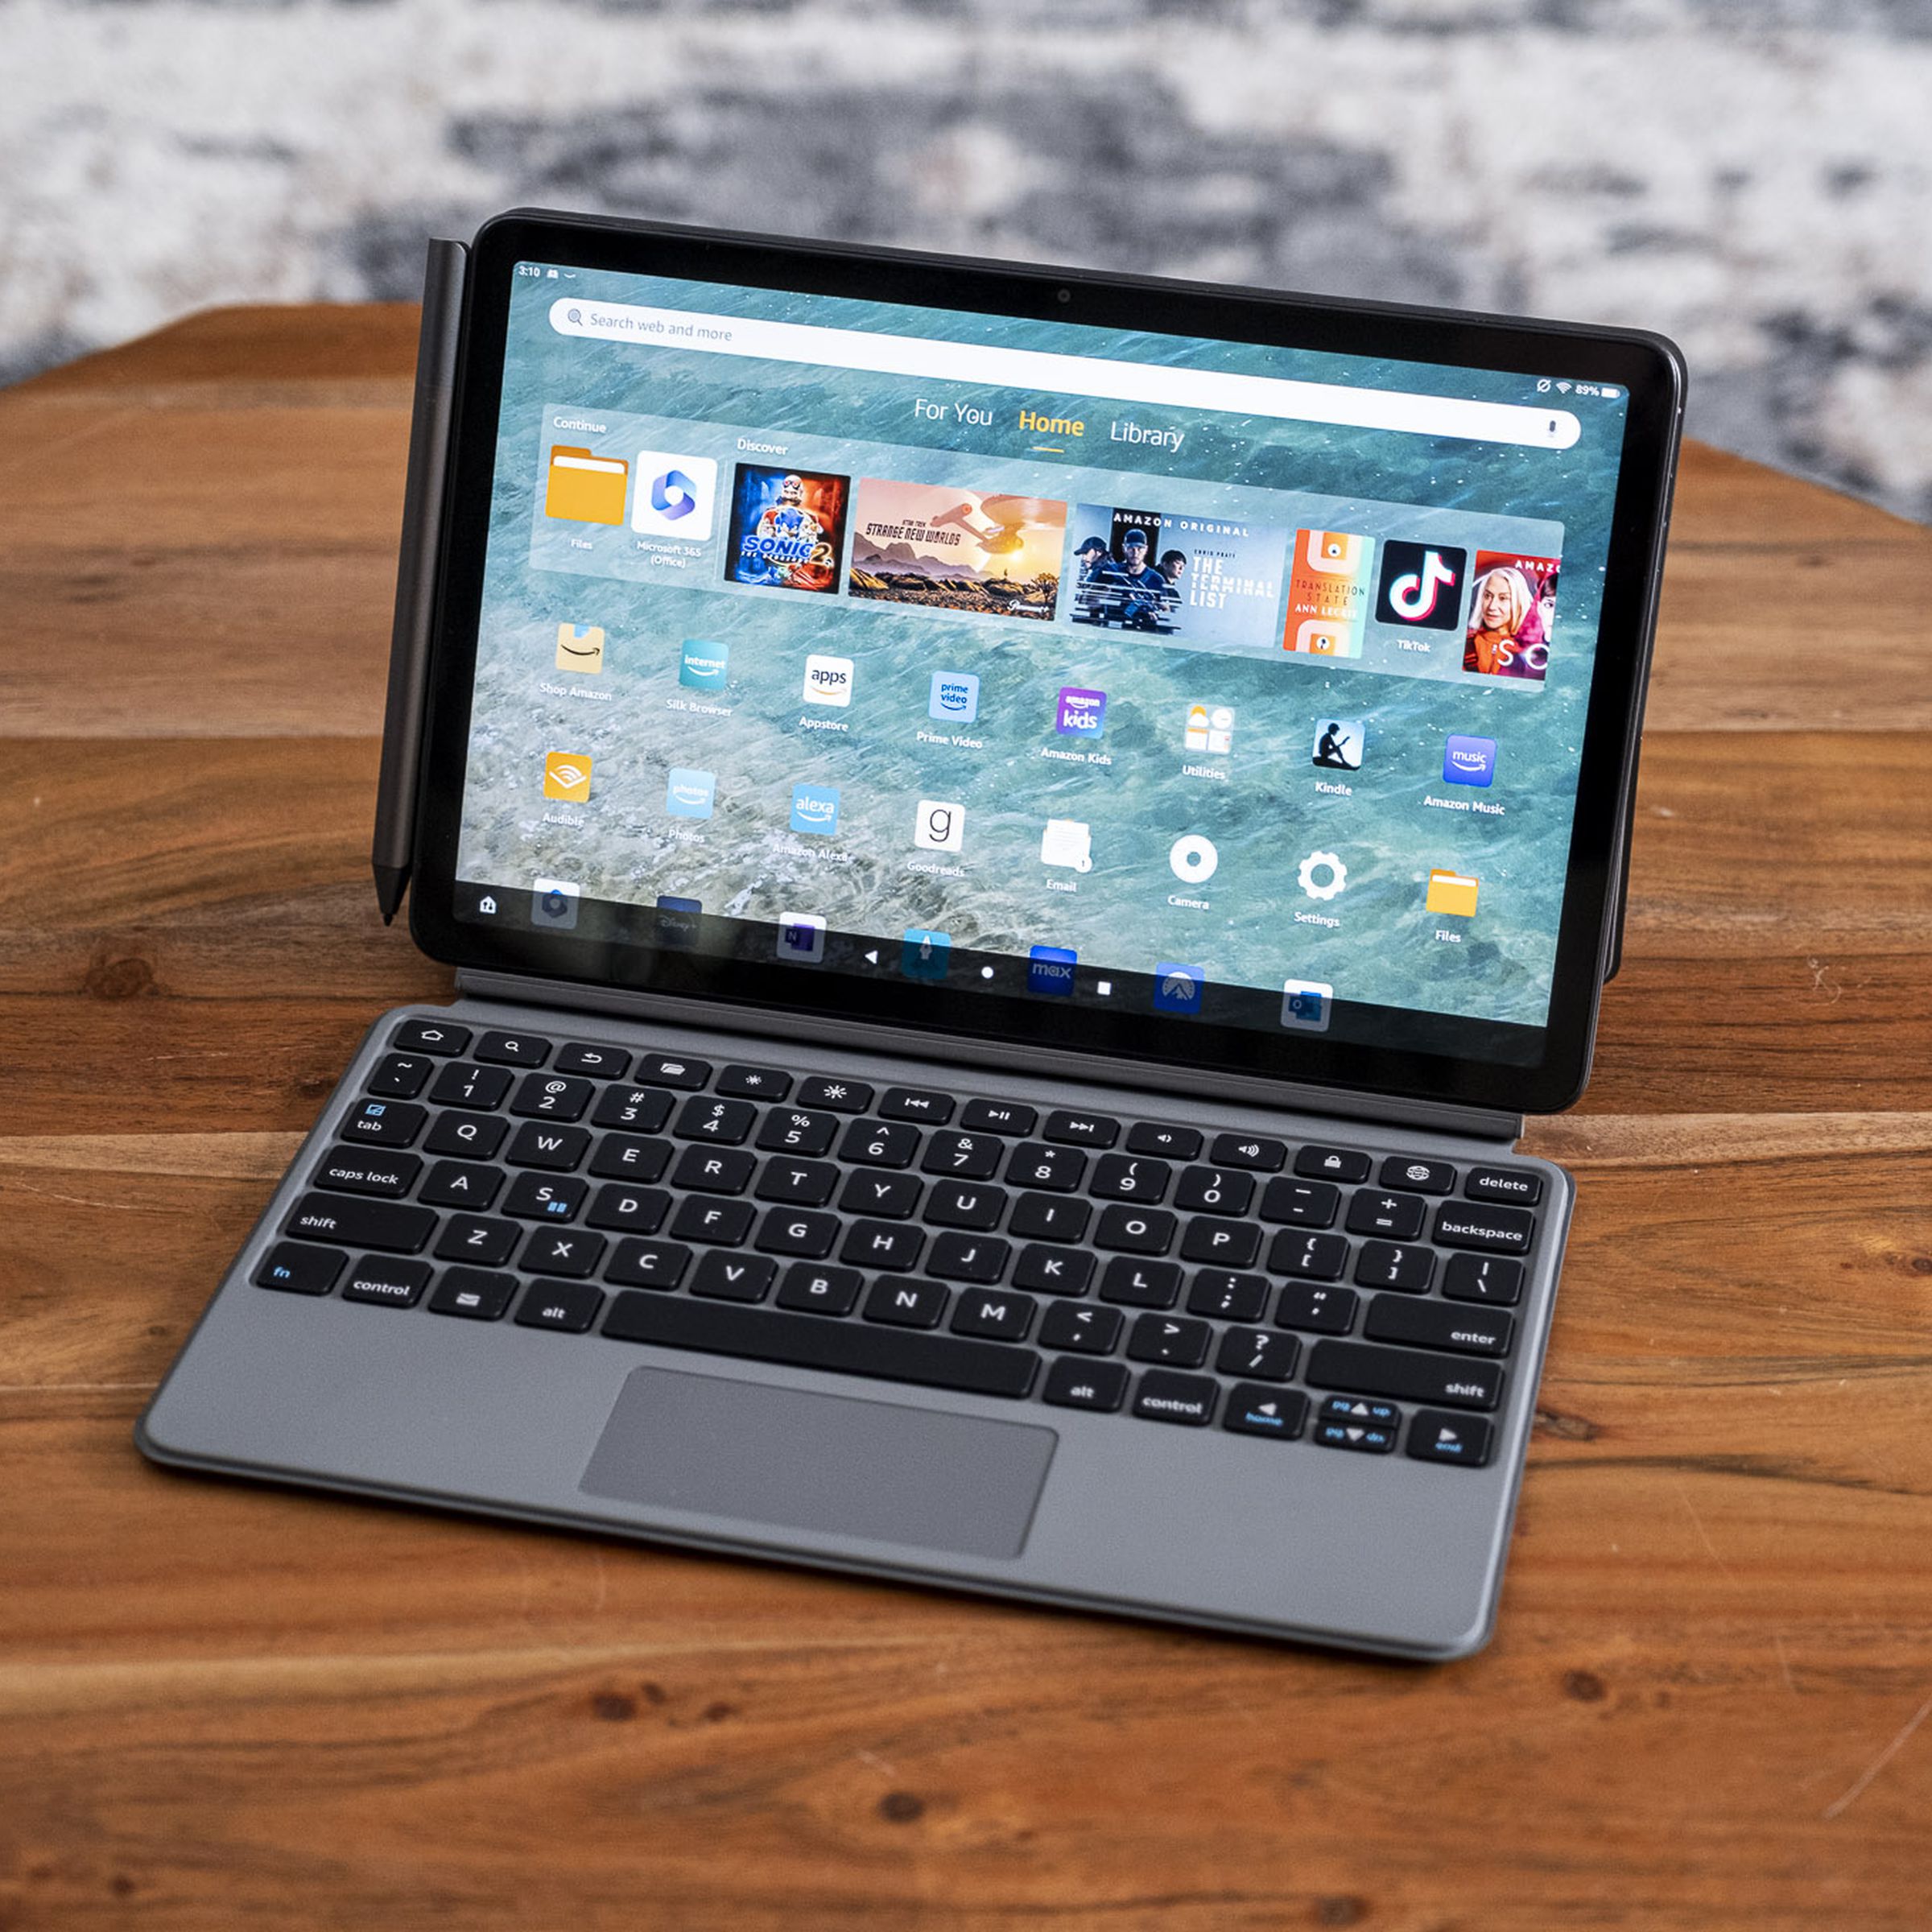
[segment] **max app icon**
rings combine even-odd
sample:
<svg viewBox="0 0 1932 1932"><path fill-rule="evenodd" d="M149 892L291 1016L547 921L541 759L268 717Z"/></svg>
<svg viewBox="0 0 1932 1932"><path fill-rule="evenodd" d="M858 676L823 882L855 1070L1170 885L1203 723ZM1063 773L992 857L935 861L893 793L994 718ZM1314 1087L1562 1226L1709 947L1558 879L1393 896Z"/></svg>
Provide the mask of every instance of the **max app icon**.
<svg viewBox="0 0 1932 1932"><path fill-rule="evenodd" d="M657 452L644 452L637 459L638 484L630 524L637 532L697 542L707 541L712 535L716 489L716 464L714 460Z"/></svg>
<svg viewBox="0 0 1932 1932"><path fill-rule="evenodd" d="M605 633L601 627L560 623L557 627L555 664L558 670L586 674L601 673L604 667Z"/></svg>

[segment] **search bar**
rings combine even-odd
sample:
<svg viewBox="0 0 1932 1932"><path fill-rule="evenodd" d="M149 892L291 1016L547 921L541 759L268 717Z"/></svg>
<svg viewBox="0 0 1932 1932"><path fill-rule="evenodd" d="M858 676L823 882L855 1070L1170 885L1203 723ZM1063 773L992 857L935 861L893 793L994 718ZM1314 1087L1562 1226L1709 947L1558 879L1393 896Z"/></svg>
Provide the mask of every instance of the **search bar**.
<svg viewBox="0 0 1932 1932"><path fill-rule="evenodd" d="M1065 398L1105 400L1397 431L1554 450L1571 448L1581 435L1579 419L1567 411L1110 360L564 297L551 304L552 328L567 336L771 361L1044 392Z"/></svg>

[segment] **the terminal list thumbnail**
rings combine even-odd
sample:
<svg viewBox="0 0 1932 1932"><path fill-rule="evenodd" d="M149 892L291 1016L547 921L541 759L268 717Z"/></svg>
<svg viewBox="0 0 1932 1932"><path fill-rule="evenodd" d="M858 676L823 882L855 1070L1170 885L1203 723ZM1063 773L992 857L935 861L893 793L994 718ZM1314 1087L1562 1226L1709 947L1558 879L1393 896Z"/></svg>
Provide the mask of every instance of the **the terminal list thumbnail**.
<svg viewBox="0 0 1932 1932"><path fill-rule="evenodd" d="M727 581L801 591L835 593L851 482L845 476L741 463L737 466L725 564Z"/></svg>
<svg viewBox="0 0 1932 1932"><path fill-rule="evenodd" d="M1051 620L1056 610L1067 507L1063 502L1021 496L962 490L943 485L863 478L859 482L848 585L852 596L1003 616Z"/></svg>
<svg viewBox="0 0 1932 1932"><path fill-rule="evenodd" d="M1075 512L1074 563L1077 575L1071 619L1076 622L1174 638L1178 642L1205 648L1268 646L1271 642L1287 545L1285 528L1254 525L1245 520L1084 505Z"/></svg>

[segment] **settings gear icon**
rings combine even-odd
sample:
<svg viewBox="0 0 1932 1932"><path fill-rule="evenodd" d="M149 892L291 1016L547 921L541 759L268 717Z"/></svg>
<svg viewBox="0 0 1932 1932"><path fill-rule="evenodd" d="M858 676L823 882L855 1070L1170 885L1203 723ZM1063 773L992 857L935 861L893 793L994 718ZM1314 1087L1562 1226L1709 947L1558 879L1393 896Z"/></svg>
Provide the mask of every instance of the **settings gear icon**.
<svg viewBox="0 0 1932 1932"><path fill-rule="evenodd" d="M1299 865L1298 878L1302 890L1309 898L1323 902L1331 901L1343 891L1347 883L1347 868L1337 855L1323 850L1310 853Z"/></svg>

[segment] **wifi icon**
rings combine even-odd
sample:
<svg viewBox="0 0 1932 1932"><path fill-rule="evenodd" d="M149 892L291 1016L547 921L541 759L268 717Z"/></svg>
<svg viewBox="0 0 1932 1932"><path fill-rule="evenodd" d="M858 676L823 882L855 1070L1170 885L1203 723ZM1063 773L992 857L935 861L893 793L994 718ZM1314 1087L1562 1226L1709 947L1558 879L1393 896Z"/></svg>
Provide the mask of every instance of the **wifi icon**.
<svg viewBox="0 0 1932 1932"><path fill-rule="evenodd" d="M1572 385L1567 381L1559 381L1556 382L1555 386L1560 392L1567 393Z"/></svg>

